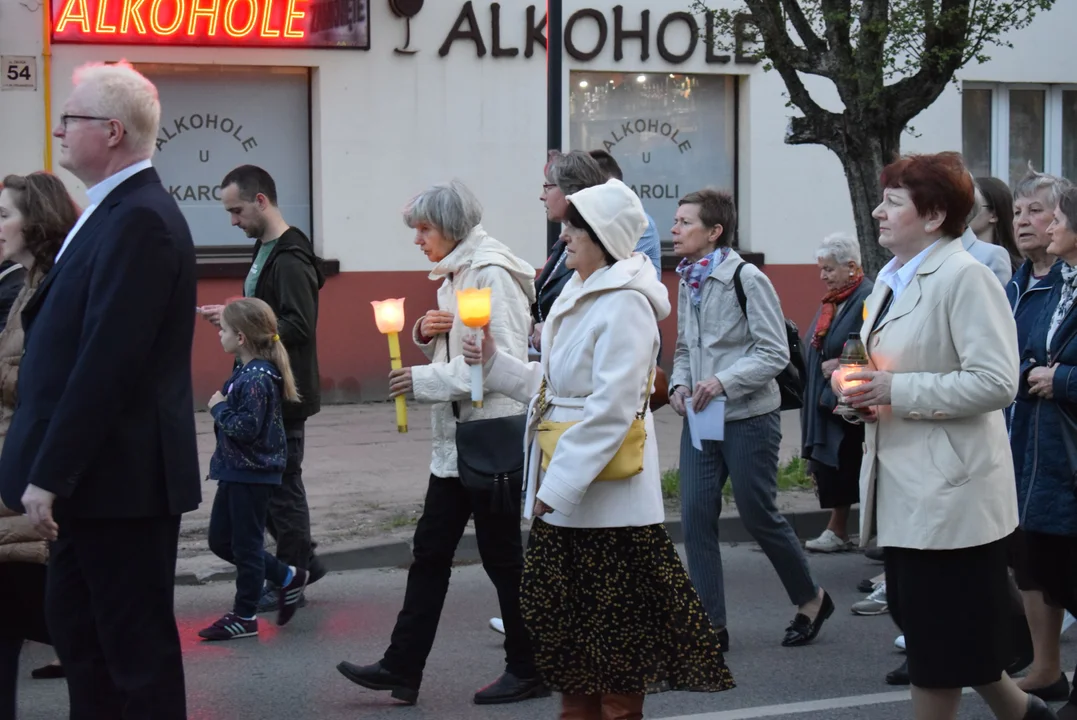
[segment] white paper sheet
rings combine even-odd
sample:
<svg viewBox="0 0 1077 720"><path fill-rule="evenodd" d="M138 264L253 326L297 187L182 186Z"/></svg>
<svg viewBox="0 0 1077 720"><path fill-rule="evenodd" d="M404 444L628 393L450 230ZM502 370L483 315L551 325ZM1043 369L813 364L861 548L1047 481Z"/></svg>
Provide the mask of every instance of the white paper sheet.
<svg viewBox="0 0 1077 720"><path fill-rule="evenodd" d="M693 447L701 451L702 447L701 441L705 440L724 441L725 400L720 398L711 401L700 414L693 410L691 398L687 398L685 403L690 434Z"/></svg>

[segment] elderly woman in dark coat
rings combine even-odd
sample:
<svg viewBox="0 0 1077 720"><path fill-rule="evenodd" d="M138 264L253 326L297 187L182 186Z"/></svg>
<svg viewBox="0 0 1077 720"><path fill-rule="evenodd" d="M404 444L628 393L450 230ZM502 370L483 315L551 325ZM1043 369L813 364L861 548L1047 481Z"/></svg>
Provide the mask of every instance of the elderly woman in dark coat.
<svg viewBox="0 0 1077 720"><path fill-rule="evenodd" d="M830 386L830 377L838 366L844 343L851 334L859 335L863 320L864 301L872 292L874 283L863 274L859 242L849 235L835 234L824 239L816 254L821 279L828 288L803 347L807 372L804 404L801 411L802 455L808 462L808 469L815 482L821 508L832 510L828 526L819 537L806 543L806 549L815 552L835 552L851 549L847 526L850 506L859 503L859 479L864 431L863 425L849 423L833 412L838 401Z"/></svg>

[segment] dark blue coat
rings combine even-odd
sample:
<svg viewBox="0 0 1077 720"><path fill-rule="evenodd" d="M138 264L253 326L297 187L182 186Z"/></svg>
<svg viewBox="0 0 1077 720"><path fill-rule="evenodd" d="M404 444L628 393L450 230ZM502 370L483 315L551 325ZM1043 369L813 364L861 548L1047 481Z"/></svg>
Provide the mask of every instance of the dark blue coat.
<svg viewBox="0 0 1077 720"><path fill-rule="evenodd" d="M1031 408L1021 474L1018 478L1018 496L1021 527L1028 531L1057 535L1077 536L1077 497L1074 493L1074 477L1063 439L1061 413L1065 411L1077 415L1077 305L1072 308L1053 337L1049 353L1046 347L1046 338L1052 316L1061 296L1061 286L1056 284L1030 332L1026 348L1022 355L1021 382L1018 397L1029 403ZM1028 373L1033 367L1050 365L1058 362L1053 381L1053 399L1048 400L1028 395Z"/></svg>
<svg viewBox="0 0 1077 720"><path fill-rule="evenodd" d="M18 380L16 410L0 456L0 496L10 509L22 511L21 497L28 482L58 495L53 511L62 527L62 516L94 519L174 517L199 507L201 495L194 415L191 364L197 285L195 252L188 225L154 169L139 171L110 192L91 214L23 310L25 349Z"/></svg>
<svg viewBox="0 0 1077 720"><path fill-rule="evenodd" d="M214 418L217 446L210 463L210 478L221 481L279 485L285 468L287 453L286 437L283 423L281 389L283 381L278 369L270 362L263 360L253 360L235 371L221 389L227 400L214 406L211 411Z"/></svg>
<svg viewBox="0 0 1077 720"><path fill-rule="evenodd" d="M1007 296L1016 321L1018 336L1018 346L1022 351L1026 348L1030 334L1051 297L1051 292L1061 279L1061 261L1055 262L1048 275L1044 278L1032 289L1026 289L1031 277L1032 263L1027 260L1017 271L1006 287ZM1011 447L1015 468L1015 476L1019 479L1022 475L1029 429L1034 402L1019 396L1007 411L1007 424L1010 430ZM1055 305L1051 304L1052 312Z"/></svg>

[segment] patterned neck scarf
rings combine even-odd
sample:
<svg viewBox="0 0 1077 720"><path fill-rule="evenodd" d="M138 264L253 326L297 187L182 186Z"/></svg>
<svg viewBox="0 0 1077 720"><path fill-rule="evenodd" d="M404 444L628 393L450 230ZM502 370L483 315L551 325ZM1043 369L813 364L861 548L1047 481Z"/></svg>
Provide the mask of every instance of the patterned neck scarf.
<svg viewBox="0 0 1077 720"><path fill-rule="evenodd" d="M861 284L864 278L862 270L858 269L848 285L841 289L828 292L822 300L822 306L819 317L811 343L812 347L818 350L822 349L822 344L837 313L837 307L851 296Z"/></svg>
<svg viewBox="0 0 1077 720"><path fill-rule="evenodd" d="M691 262L686 258L679 263L676 270L688 287L691 301L695 307L699 307L701 303L703 282L713 269L727 258L730 251L730 247L721 247L695 262Z"/></svg>
<svg viewBox="0 0 1077 720"><path fill-rule="evenodd" d="M1062 279L1061 288L1061 297L1053 315L1047 335L1047 349L1050 349L1053 337L1072 307L1077 296L1077 268L1063 262L1061 270Z"/></svg>

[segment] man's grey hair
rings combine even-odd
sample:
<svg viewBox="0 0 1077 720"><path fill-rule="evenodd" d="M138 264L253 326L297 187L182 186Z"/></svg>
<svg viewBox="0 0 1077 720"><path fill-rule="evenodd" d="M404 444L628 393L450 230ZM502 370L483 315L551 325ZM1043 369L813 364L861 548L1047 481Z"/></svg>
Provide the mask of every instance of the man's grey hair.
<svg viewBox="0 0 1077 720"><path fill-rule="evenodd" d="M1029 162L1029 171L1014 187L1013 194L1014 200L1025 198L1031 198L1043 192L1045 201L1049 204L1052 211L1058 204L1062 192L1073 186L1071 182L1064 178L1036 171Z"/></svg>
<svg viewBox="0 0 1077 720"><path fill-rule="evenodd" d="M860 246L858 240L848 233L834 233L824 238L816 253L816 260L830 259L841 265L852 261L857 267L861 267L862 258Z"/></svg>
<svg viewBox="0 0 1077 720"><path fill-rule="evenodd" d="M160 122L161 109L157 90L153 83L126 62L121 61L113 64L91 63L80 66L74 73L73 82L75 87L92 86L93 92L88 99L87 113L120 121L124 127L128 149L141 159L149 159L154 154Z"/></svg>
<svg viewBox="0 0 1077 720"><path fill-rule="evenodd" d="M582 151L573 151L565 154L558 153L551 159L546 172L547 181L556 185L566 196L589 187L601 185L606 182L607 176L598 163L590 154Z"/></svg>
<svg viewBox="0 0 1077 720"><path fill-rule="evenodd" d="M403 212L404 223L410 228L414 228L421 224L427 224L437 228L445 238L458 243L466 238L470 233L482 220L483 208L478 199L462 181L454 179L448 182L436 184L416 196L408 203Z"/></svg>

